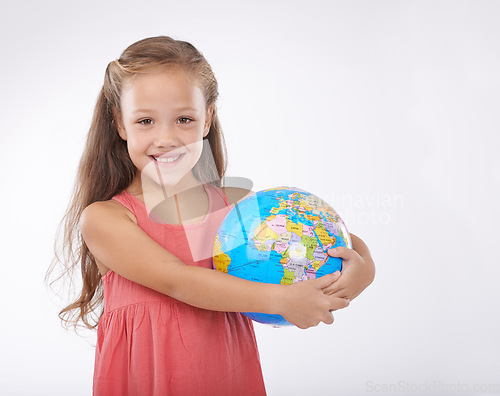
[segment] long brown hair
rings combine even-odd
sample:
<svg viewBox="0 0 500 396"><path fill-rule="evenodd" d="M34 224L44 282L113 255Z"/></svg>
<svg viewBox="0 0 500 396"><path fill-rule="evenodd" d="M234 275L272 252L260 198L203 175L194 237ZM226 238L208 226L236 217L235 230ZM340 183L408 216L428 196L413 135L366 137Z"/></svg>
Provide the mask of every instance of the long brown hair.
<svg viewBox="0 0 500 396"><path fill-rule="evenodd" d="M217 114L218 83L210 66L202 54L190 43L165 36L158 36L141 40L129 46L118 59L109 63L106 69L103 86L98 97L86 143L79 166L71 200L57 231L58 236L64 228L62 245L59 249L59 239L56 239L55 256L46 274L46 281L53 285L55 281L71 277L76 268L80 270L82 278L82 290L76 294L76 300L61 310L58 315L66 326L77 326L81 320L87 328L95 328L102 313L102 303L103 299L101 278L95 260L82 237L79 227L81 213L86 207L94 202L108 200L128 187L132 181L137 171L129 156L126 142L120 138L116 127L120 113L120 99L123 85L135 74L152 72L161 68L178 68L193 77L203 91L207 110L213 105L211 126L207 137L209 145L205 145L199 160L193 169L194 176L202 182L210 182L221 187L227 164L227 154L224 139ZM55 279L49 280L57 266L62 266L62 271ZM211 153L207 152L209 146Z"/></svg>

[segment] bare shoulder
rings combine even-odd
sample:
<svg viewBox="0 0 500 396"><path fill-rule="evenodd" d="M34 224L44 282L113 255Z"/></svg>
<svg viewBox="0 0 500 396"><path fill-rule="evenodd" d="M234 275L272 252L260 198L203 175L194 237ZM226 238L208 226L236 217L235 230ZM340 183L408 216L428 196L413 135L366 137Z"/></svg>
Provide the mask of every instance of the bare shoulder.
<svg viewBox="0 0 500 396"><path fill-rule="evenodd" d="M88 245L93 245L94 239L102 239L102 234L103 228L107 228L120 227L120 224L128 223L132 222L137 225L137 220L132 212L115 200L111 200L94 202L83 210L80 218L80 227L83 238ZM100 260L94 255L95 262L102 277L108 272L109 268Z"/></svg>
<svg viewBox="0 0 500 396"><path fill-rule="evenodd" d="M82 230L90 224L96 221L100 222L105 219L107 220L124 218L132 221L137 224L137 220L134 214L128 209L115 200L111 199L107 201L97 201L86 207L81 214L80 223Z"/></svg>
<svg viewBox="0 0 500 396"><path fill-rule="evenodd" d="M254 193L254 191L243 188L237 187L224 187L225 192L227 197L230 204L236 204L249 195Z"/></svg>

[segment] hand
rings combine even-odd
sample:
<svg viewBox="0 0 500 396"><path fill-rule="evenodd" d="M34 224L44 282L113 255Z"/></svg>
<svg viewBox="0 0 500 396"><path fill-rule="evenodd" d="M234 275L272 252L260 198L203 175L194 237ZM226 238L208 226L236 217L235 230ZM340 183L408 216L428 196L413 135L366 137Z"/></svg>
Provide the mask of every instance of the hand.
<svg viewBox="0 0 500 396"><path fill-rule="evenodd" d="M280 313L287 321L302 329L318 325L319 321L331 325L334 321L332 311L349 306L349 299L335 295L329 296L323 292L324 289L337 281L341 275L339 271L316 279L297 282L291 285L283 287L283 308Z"/></svg>
<svg viewBox="0 0 500 396"><path fill-rule="evenodd" d="M374 264L370 257L364 258L359 255L355 250L344 247L338 247L327 251L330 256L342 258L342 275L337 282L334 282L323 290L325 294L351 300L358 296L373 280L374 276Z"/></svg>

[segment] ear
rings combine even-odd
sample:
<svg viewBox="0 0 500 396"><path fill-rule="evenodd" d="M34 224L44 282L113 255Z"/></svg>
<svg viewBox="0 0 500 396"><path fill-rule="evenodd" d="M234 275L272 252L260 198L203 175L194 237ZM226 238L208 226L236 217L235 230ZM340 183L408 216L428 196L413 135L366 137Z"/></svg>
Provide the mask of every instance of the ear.
<svg viewBox="0 0 500 396"><path fill-rule="evenodd" d="M113 121L115 124L119 135L122 139L126 141L127 140L127 136L126 131L121 121L121 116L115 112L113 112Z"/></svg>
<svg viewBox="0 0 500 396"><path fill-rule="evenodd" d="M214 105L211 105L207 111L205 125L204 123L204 128L203 137L205 138L208 134L210 130L210 125L211 127L213 113L214 109Z"/></svg>
<svg viewBox="0 0 500 396"><path fill-rule="evenodd" d="M120 137L125 141L127 141L127 135L125 130L121 124L117 124L117 129Z"/></svg>

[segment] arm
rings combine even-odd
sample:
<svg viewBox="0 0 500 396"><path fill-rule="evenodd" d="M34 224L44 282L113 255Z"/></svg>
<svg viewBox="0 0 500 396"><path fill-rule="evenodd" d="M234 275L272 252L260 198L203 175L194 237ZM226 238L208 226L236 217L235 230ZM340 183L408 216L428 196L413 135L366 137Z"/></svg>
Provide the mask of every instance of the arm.
<svg viewBox="0 0 500 396"><path fill-rule="evenodd" d="M266 284L248 281L210 269L194 266L188 266L149 237L131 218L126 215L119 204L113 201L93 203L83 211L80 224L82 235L93 256L111 270L128 279L191 305L210 310L238 312L262 312L282 315L287 320L301 328L305 328L316 325L321 321L329 324L333 322L331 311L346 307L349 303L345 298L325 295L322 290L337 279L338 275L330 275L308 282L302 282L289 286Z"/></svg>
<svg viewBox="0 0 500 396"><path fill-rule="evenodd" d="M350 233L353 246L353 250L343 247L328 250L329 255L335 257L339 257L343 259L342 266L342 274L338 281L337 281L325 290L325 293L342 297L352 300L356 297L373 282L375 274L375 266L369 250L367 246L360 238Z"/></svg>

